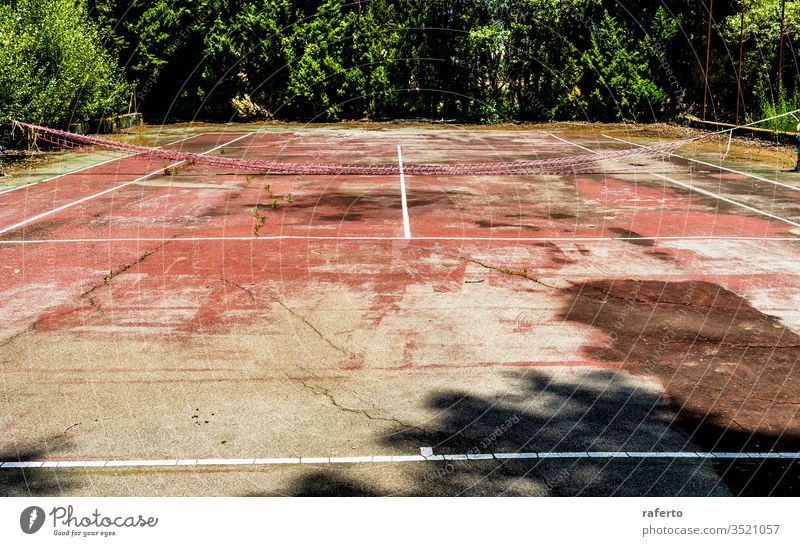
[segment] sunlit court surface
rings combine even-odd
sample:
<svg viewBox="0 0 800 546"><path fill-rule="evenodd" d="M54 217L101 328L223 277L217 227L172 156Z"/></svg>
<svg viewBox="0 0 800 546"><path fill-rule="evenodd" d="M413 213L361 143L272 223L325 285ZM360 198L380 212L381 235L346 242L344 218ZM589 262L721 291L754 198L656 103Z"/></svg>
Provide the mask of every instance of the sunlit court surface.
<svg viewBox="0 0 800 546"><path fill-rule="evenodd" d="M392 175L281 175L90 149L70 151L0 188L0 489L7 495L526 495L591 495L796 495L798 486L800 373L800 179L757 146L721 138L692 143L668 153L602 161L592 169L564 174L415 174L412 166L508 162L570 157L662 144L692 135L682 128L551 124L514 130L404 124L376 126L188 125L144 130L117 138L216 157L330 165L395 165Z"/></svg>

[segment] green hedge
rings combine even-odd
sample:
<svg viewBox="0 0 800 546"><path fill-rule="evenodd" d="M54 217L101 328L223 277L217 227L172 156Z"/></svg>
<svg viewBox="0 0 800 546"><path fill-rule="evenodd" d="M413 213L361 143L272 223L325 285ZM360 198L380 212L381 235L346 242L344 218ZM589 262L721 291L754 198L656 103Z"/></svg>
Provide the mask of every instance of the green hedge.
<svg viewBox="0 0 800 546"><path fill-rule="evenodd" d="M71 121L81 121L126 110L132 97L132 87L125 82L114 58L104 50L96 24L87 18L87 7L84 1L66 0L16 0L0 6L0 120L17 119L54 126L64 126Z"/></svg>
<svg viewBox="0 0 800 546"><path fill-rule="evenodd" d="M137 93L143 111L151 117L224 118L270 112L283 119L332 120L368 117L440 117L489 122L507 119L669 119L682 110L685 91L671 83L672 73L680 73L685 88L691 71L683 51L692 50L677 30L682 17L648 0L625 0L630 13L611 0L249 0L92 0L92 12L138 86Z"/></svg>

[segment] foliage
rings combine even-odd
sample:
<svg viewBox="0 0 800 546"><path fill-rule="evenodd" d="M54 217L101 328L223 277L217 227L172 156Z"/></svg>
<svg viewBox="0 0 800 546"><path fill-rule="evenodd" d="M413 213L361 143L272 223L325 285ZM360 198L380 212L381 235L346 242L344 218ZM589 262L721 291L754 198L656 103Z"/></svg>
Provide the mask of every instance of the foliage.
<svg viewBox="0 0 800 546"><path fill-rule="evenodd" d="M800 2L786 2L784 28L784 71L782 75L780 93L777 87L778 47L780 35L781 0L749 0L747 4L743 28L740 13L729 15L720 25L720 31L727 44L735 45L737 55L740 36L743 30L744 48L742 67L742 105L748 121L768 118L800 107L798 100L800 89L796 72L789 72L794 63L791 59L792 47L800 38ZM789 116L763 126L775 130L794 131L797 121ZM735 79L737 74L728 72L730 78ZM727 102L735 102L735 93Z"/></svg>
<svg viewBox="0 0 800 546"><path fill-rule="evenodd" d="M673 119L683 112L698 113L703 102L707 11L707 0L308 0L86 0L92 24L85 20L84 0L80 0L70 28L84 28L80 43L93 45L93 54L80 57L98 83L78 82L67 73L80 63L53 69L61 60L42 48L42 32L33 23L16 23L15 12L32 12L31 6L57 6L47 10L48 28L59 28L54 19L67 17L68 0L17 0L2 8L0 100L42 113L42 98L64 118L86 116L88 111L121 108L125 89L109 58L100 48L101 40L136 87L136 105L151 118L275 118L317 121L369 118L420 117L478 121L575 119L652 121ZM745 25L744 86L745 110L749 118L780 108L775 82L779 0L749 0ZM739 2L716 3L710 74L711 116L730 118L736 101L736 59L739 31ZM787 59L783 78L786 98L799 92L789 53L800 36L800 2L787 2ZM74 86L82 90L72 101L59 97ZM28 86L51 87L29 92Z"/></svg>
<svg viewBox="0 0 800 546"><path fill-rule="evenodd" d="M101 39L95 24L88 20L85 2L70 0L17 0L0 6L0 120L18 119L52 125L63 125L72 120L84 120L119 111L128 106L131 96L131 88L124 82L114 59L103 49Z"/></svg>
<svg viewBox="0 0 800 546"><path fill-rule="evenodd" d="M265 108L254 102L248 94L244 94L244 96L231 98L231 104L239 117L245 120L254 119L268 119L272 116Z"/></svg>

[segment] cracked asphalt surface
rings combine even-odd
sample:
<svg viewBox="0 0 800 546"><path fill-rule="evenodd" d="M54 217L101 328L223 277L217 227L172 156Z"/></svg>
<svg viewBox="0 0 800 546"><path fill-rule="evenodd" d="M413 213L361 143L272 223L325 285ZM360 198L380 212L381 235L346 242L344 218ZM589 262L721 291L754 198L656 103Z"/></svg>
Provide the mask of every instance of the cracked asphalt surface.
<svg viewBox="0 0 800 546"><path fill-rule="evenodd" d="M398 181L384 177L302 177L222 172L197 164L126 187L0 237L0 459L4 461L186 459L416 455L426 446L438 454L613 451L800 451L798 354L800 266L796 228L673 186L616 163L607 175L475 177L407 177L412 239L404 239ZM577 459L489 460L187 468L0 469L0 493L12 495L684 495L797 494L796 461ZM288 161L394 162L398 142L408 164L455 161L466 156L510 160L565 156L575 151L541 131L290 129L274 126L227 149L226 157L270 156ZM145 160L129 158L0 197L0 228L153 169ZM796 222L800 214L792 191L710 171L698 173L679 161L645 165ZM180 146L202 152L251 129L226 126L227 134L199 134ZM596 149L600 138L567 126L558 134ZM294 198L270 209L271 190ZM267 211L263 226L251 215L254 207Z"/></svg>

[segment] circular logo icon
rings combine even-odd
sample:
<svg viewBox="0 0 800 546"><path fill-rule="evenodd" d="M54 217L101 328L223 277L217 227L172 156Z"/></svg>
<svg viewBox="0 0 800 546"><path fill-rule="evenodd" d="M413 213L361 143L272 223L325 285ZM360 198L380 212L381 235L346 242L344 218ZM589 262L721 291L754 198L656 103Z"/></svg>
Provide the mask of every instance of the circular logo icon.
<svg viewBox="0 0 800 546"><path fill-rule="evenodd" d="M27 534L33 534L40 530L45 521L45 511L40 507L34 505L23 510L20 516L20 526L23 532Z"/></svg>

